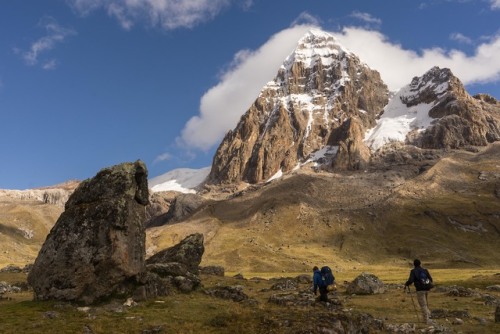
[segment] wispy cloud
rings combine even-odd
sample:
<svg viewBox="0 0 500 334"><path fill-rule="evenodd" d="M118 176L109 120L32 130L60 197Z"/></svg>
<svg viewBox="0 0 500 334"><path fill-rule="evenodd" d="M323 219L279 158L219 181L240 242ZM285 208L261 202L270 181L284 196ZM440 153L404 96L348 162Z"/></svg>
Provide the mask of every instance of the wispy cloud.
<svg viewBox="0 0 500 334"><path fill-rule="evenodd" d="M234 128L242 115L250 106L265 83L272 79L285 58L295 48L297 41L313 26L303 25L286 29L272 36L266 43L256 50L243 50L236 53L232 64L222 76L219 83L207 91L201 99L199 115L193 117L186 123L177 143L187 149L207 151L219 143L227 131ZM356 54L372 68L379 71L383 79L388 85L390 90L396 90L409 83L414 76L420 76L434 66L450 68L465 84L500 81L500 32L476 47L473 55L469 56L460 50L452 49L431 48L418 51L403 48L401 45L391 42L388 37L377 31L356 27L349 27L332 34L346 47Z"/></svg>
<svg viewBox="0 0 500 334"><path fill-rule="evenodd" d="M24 51L18 48L13 49L15 53L20 54L27 65L33 66L38 64L40 55L54 49L57 43L62 43L67 37L77 34L74 30L60 26L53 17L45 17L41 19L38 25L46 30L46 34L33 42L28 50ZM42 68L47 69L54 69L56 65L56 60L50 60L43 63Z"/></svg>
<svg viewBox="0 0 500 334"><path fill-rule="evenodd" d="M188 149L195 149L208 150L218 143L227 131L234 128L242 114L248 109L258 95L261 88L276 75L277 70L284 60L293 50L297 42L312 26L308 25L298 25L284 30L274 35L263 45L255 51L244 50L235 54L232 64L226 73L221 76L220 82L205 93L200 102L200 113L189 120L182 131L181 135L177 140L177 144ZM223 117L220 111L224 112Z"/></svg>
<svg viewBox="0 0 500 334"><path fill-rule="evenodd" d="M500 0L490 0L491 2L491 8L495 10L496 8L497 10L500 9Z"/></svg>
<svg viewBox="0 0 500 334"><path fill-rule="evenodd" d="M108 15L117 19L124 29L131 29L137 22L144 22L149 25L161 27L166 30L171 30L179 28L191 28L201 23L211 20L216 16L224 9L228 7L233 3L239 5L244 9L250 8L253 4L253 0L66 0L74 10L82 15L87 15L91 12L100 9L104 9Z"/></svg>
<svg viewBox="0 0 500 334"><path fill-rule="evenodd" d="M43 63L42 68L45 70L52 70L56 68L57 63L55 59L52 59Z"/></svg>
<svg viewBox="0 0 500 334"><path fill-rule="evenodd" d="M464 44L473 44L473 40L470 38L460 33L453 33L450 35L450 39L458 42Z"/></svg>
<svg viewBox="0 0 500 334"><path fill-rule="evenodd" d="M366 23L367 24L380 25L382 24L382 20L371 15L371 14L364 12L355 11L350 14L351 18L352 17L362 21Z"/></svg>
<svg viewBox="0 0 500 334"><path fill-rule="evenodd" d="M171 160L172 156L170 153L166 152L158 156L154 159L153 163L157 163L159 162Z"/></svg>

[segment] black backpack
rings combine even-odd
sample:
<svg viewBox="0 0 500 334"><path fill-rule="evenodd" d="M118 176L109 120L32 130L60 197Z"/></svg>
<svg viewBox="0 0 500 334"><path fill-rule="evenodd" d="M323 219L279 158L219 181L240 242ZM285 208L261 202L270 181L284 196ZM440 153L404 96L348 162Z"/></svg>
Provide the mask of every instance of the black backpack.
<svg viewBox="0 0 500 334"><path fill-rule="evenodd" d="M331 270L328 266L325 266L320 269L322 280L322 285L327 288L328 291L333 291L335 288L335 279Z"/></svg>
<svg viewBox="0 0 500 334"><path fill-rule="evenodd" d="M432 282L429 277L428 274L427 270L422 268L423 269L416 270L417 279L419 283L419 284L423 290L429 290L433 288L434 287Z"/></svg>

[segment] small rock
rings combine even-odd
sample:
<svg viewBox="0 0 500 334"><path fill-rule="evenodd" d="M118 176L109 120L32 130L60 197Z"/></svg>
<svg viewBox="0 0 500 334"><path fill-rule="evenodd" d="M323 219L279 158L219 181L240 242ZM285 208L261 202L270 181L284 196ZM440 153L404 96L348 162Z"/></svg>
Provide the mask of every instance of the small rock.
<svg viewBox="0 0 500 334"><path fill-rule="evenodd" d="M135 306L137 306L137 303L132 299L134 298L128 298L124 304L122 305L130 307Z"/></svg>
<svg viewBox="0 0 500 334"><path fill-rule="evenodd" d="M463 325L464 321L463 320L459 318L455 318L452 322L453 325Z"/></svg>
<svg viewBox="0 0 500 334"><path fill-rule="evenodd" d="M59 313L54 311L46 311L48 312L44 312L43 315L46 318L50 319L54 319L58 317L59 315Z"/></svg>

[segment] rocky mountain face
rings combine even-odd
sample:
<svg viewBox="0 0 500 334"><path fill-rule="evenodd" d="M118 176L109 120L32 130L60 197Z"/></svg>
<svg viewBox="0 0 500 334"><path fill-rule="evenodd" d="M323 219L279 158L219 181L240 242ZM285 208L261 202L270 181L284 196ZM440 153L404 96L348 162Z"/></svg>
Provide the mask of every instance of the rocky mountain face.
<svg viewBox="0 0 500 334"><path fill-rule="evenodd" d="M372 154L386 144L397 141L427 149L458 148L481 146L500 140L500 103L490 96L480 95L473 98L466 91L462 83L447 69L433 68L420 77L415 77L409 85L404 87L389 100L388 91L378 72L369 68L359 60L357 56L346 50L328 33L320 31L310 31L300 40L296 49L285 61L279 70L276 78L265 86L254 103L242 117L235 129L227 133L214 157L207 184L225 184L243 182L256 183L268 180L278 173L288 172L309 160L313 154L328 147L333 154L325 167L337 170L352 170L365 169L370 163Z"/></svg>
<svg viewBox="0 0 500 334"><path fill-rule="evenodd" d="M468 146L484 146L490 143L500 140L500 103L493 97L483 94L472 97L467 93L459 79L454 76L449 69L433 68L421 78L415 78L410 85L415 88L424 85L425 89L420 89L418 94L412 99L406 101L407 104L430 101L433 105L429 112L429 116L436 119L435 123L413 141L417 146L425 148L460 148ZM435 86L442 87L440 92Z"/></svg>
<svg viewBox="0 0 500 334"><path fill-rule="evenodd" d="M311 31L300 40L296 49L285 61L279 70L275 79L267 84L251 107L242 117L236 128L225 136L214 157L211 172L208 178L210 183L230 183L242 181L253 183L267 180L280 170L285 173L296 167L298 163L306 161L310 154L327 145L338 145L342 155L346 156L349 162L341 164L349 168L355 168L366 161L366 146L354 137L365 128L373 127L377 117L382 111L388 100L388 91L379 74L361 62L358 57L340 46L332 36L321 31Z"/></svg>

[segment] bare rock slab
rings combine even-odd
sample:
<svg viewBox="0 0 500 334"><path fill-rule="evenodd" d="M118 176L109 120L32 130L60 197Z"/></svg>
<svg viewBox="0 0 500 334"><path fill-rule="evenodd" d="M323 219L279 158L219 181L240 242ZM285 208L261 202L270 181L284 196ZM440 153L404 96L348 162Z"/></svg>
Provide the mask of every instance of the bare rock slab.
<svg viewBox="0 0 500 334"><path fill-rule="evenodd" d="M33 287L35 300L52 299L81 302L89 304L111 295L121 283L144 271L145 260L145 232L143 224L145 220L145 207L149 201L146 166L141 160L134 163L125 163L101 170L96 176L81 183L66 203L65 210L58 219L43 245L28 277L29 284Z"/></svg>

